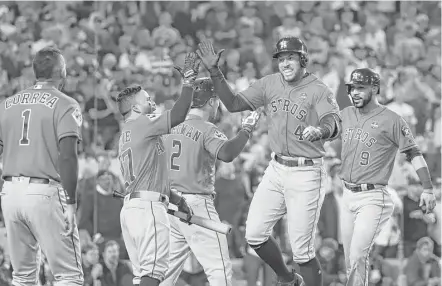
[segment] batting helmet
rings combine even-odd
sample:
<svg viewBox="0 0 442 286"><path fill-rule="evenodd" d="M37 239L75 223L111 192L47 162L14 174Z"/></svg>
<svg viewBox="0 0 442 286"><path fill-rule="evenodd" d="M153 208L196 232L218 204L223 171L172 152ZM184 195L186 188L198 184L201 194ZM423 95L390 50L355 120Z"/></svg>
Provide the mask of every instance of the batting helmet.
<svg viewBox="0 0 442 286"><path fill-rule="evenodd" d="M308 51L307 47L304 42L300 39L296 37L283 37L277 42L276 47L276 48L273 54L273 58L278 58L278 55L283 52L294 52L299 54L300 58L300 63L301 67L306 67L308 63Z"/></svg>
<svg viewBox="0 0 442 286"><path fill-rule="evenodd" d="M380 75L371 69L367 68L359 68L361 69L356 69L351 73L350 80L347 84L346 82L347 90L347 91L350 95L351 86L355 84L366 85L377 86L378 90L377 94L381 93L380 92Z"/></svg>
<svg viewBox="0 0 442 286"><path fill-rule="evenodd" d="M205 105L210 98L212 98L216 97L216 95L214 91L214 87L212 81L209 77L203 77L205 78L200 78L195 81L194 86L194 90L193 99L192 103L191 108L199 108Z"/></svg>

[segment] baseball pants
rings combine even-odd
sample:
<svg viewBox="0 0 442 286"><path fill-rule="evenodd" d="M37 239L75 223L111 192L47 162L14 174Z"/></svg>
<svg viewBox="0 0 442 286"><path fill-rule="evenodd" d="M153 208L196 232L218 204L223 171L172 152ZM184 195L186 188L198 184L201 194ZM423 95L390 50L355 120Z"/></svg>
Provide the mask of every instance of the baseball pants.
<svg viewBox="0 0 442 286"><path fill-rule="evenodd" d="M19 177L4 182L2 194L2 207L7 234L7 243L13 270L13 286L38 285L38 275L40 260L39 249L43 252L47 259L50 268L55 280L55 285L83 285L83 276L79 236L77 226L72 236L68 237L63 235L67 231L64 216L64 209L66 208L65 193L60 184L52 181L48 184L29 183L29 177Z"/></svg>
<svg viewBox="0 0 442 286"><path fill-rule="evenodd" d="M394 206L393 202L388 191L384 188L361 192L353 192L347 189L344 184L343 203L341 218L341 231L344 250L347 275L348 279L347 286L367 286L369 277L369 255L375 239L393 214Z"/></svg>
<svg viewBox="0 0 442 286"><path fill-rule="evenodd" d="M185 261L189 256L191 250L203 268L206 275L211 286L232 286L232 265L230 260L227 239L226 235L223 235L196 225L189 225L181 221L175 217L171 217L170 256L170 266L165 280L159 285L164 286L171 286L175 285L184 266ZM182 194L194 212L195 215L219 222L220 220L214 205L213 196L209 195L196 195Z"/></svg>
<svg viewBox="0 0 442 286"><path fill-rule="evenodd" d="M325 191L324 187L326 178L326 172L322 164L322 159L314 159L314 165L310 166L290 167L280 164L274 160L270 161L261 182L258 187L251 202L246 224L246 239L248 243L253 246L259 246L268 240L276 223L283 215L287 213L287 219L288 233L293 255L293 261L297 263L304 263L309 261L315 257L315 234L320 212L325 195Z"/></svg>
<svg viewBox="0 0 442 286"><path fill-rule="evenodd" d="M134 278L133 284L139 285L142 276L146 276L163 281L169 266L169 237L170 227L169 218L167 212L167 203L141 198L136 198L130 199L128 194L124 200L124 204L120 214L120 218L124 242L132 265ZM146 193L152 193L152 197L158 196L158 193L143 191Z"/></svg>

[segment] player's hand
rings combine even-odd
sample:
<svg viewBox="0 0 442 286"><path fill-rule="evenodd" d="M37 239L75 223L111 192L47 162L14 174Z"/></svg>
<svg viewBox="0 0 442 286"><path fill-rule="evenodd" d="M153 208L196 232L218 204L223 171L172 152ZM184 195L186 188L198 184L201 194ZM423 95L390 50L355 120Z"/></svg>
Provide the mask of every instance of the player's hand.
<svg viewBox="0 0 442 286"><path fill-rule="evenodd" d="M320 128L311 126L307 126L303 131L303 135L302 135L304 140L312 142L321 139L323 134Z"/></svg>
<svg viewBox="0 0 442 286"><path fill-rule="evenodd" d="M64 219L66 224L65 229L66 227L66 231L63 235L68 237L73 235L76 225L76 204L68 204L64 213Z"/></svg>
<svg viewBox="0 0 442 286"><path fill-rule="evenodd" d="M186 223L190 224L190 221L193 215L193 211L184 198L181 198L178 205L178 211L182 212L187 214L187 216L186 220L180 220Z"/></svg>
<svg viewBox="0 0 442 286"><path fill-rule="evenodd" d="M252 111L243 121L242 124L242 128L250 134L252 134L252 133L256 126L258 122L261 115L262 114L256 111Z"/></svg>
<svg viewBox="0 0 442 286"><path fill-rule="evenodd" d="M213 46L211 42L207 40L203 40L198 46L198 48L196 52L206 69L209 70L213 68L217 68L221 55L224 51L224 49L221 50L216 53L215 52Z"/></svg>
<svg viewBox="0 0 442 286"><path fill-rule="evenodd" d="M436 205L436 198L432 190L424 190L420 197L419 207L421 207L427 214L431 212L432 212Z"/></svg>
<svg viewBox="0 0 442 286"><path fill-rule="evenodd" d="M173 67L181 74L181 75L183 79L183 84L189 85L193 85L193 84L197 77L199 71L199 67L201 62L196 54L192 52L186 54L184 62L184 67L182 68L178 66Z"/></svg>

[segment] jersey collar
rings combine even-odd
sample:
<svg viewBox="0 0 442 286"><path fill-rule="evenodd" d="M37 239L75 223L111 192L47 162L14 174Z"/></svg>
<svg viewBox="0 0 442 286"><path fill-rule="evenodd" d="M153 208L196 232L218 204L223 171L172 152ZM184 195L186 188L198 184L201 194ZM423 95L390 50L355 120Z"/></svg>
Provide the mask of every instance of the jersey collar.
<svg viewBox="0 0 442 286"><path fill-rule="evenodd" d="M201 120L204 119L200 116L193 114L188 114L186 118L186 120L190 120L195 119Z"/></svg>
<svg viewBox="0 0 442 286"><path fill-rule="evenodd" d="M30 88L35 89L57 89L55 85L51 82L45 81L38 81Z"/></svg>

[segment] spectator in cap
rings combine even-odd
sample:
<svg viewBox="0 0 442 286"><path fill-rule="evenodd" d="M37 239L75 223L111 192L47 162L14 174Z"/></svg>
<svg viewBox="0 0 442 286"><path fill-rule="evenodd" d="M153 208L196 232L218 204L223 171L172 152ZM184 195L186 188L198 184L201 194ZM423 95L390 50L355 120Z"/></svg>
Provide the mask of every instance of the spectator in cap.
<svg viewBox="0 0 442 286"><path fill-rule="evenodd" d="M441 269L439 259L433 255L433 249L434 245L432 240L428 237L423 237L417 241L416 245L416 249L412 255L408 260L404 270L406 274L407 280L407 285L415 285L436 286L440 285L441 281Z"/></svg>

